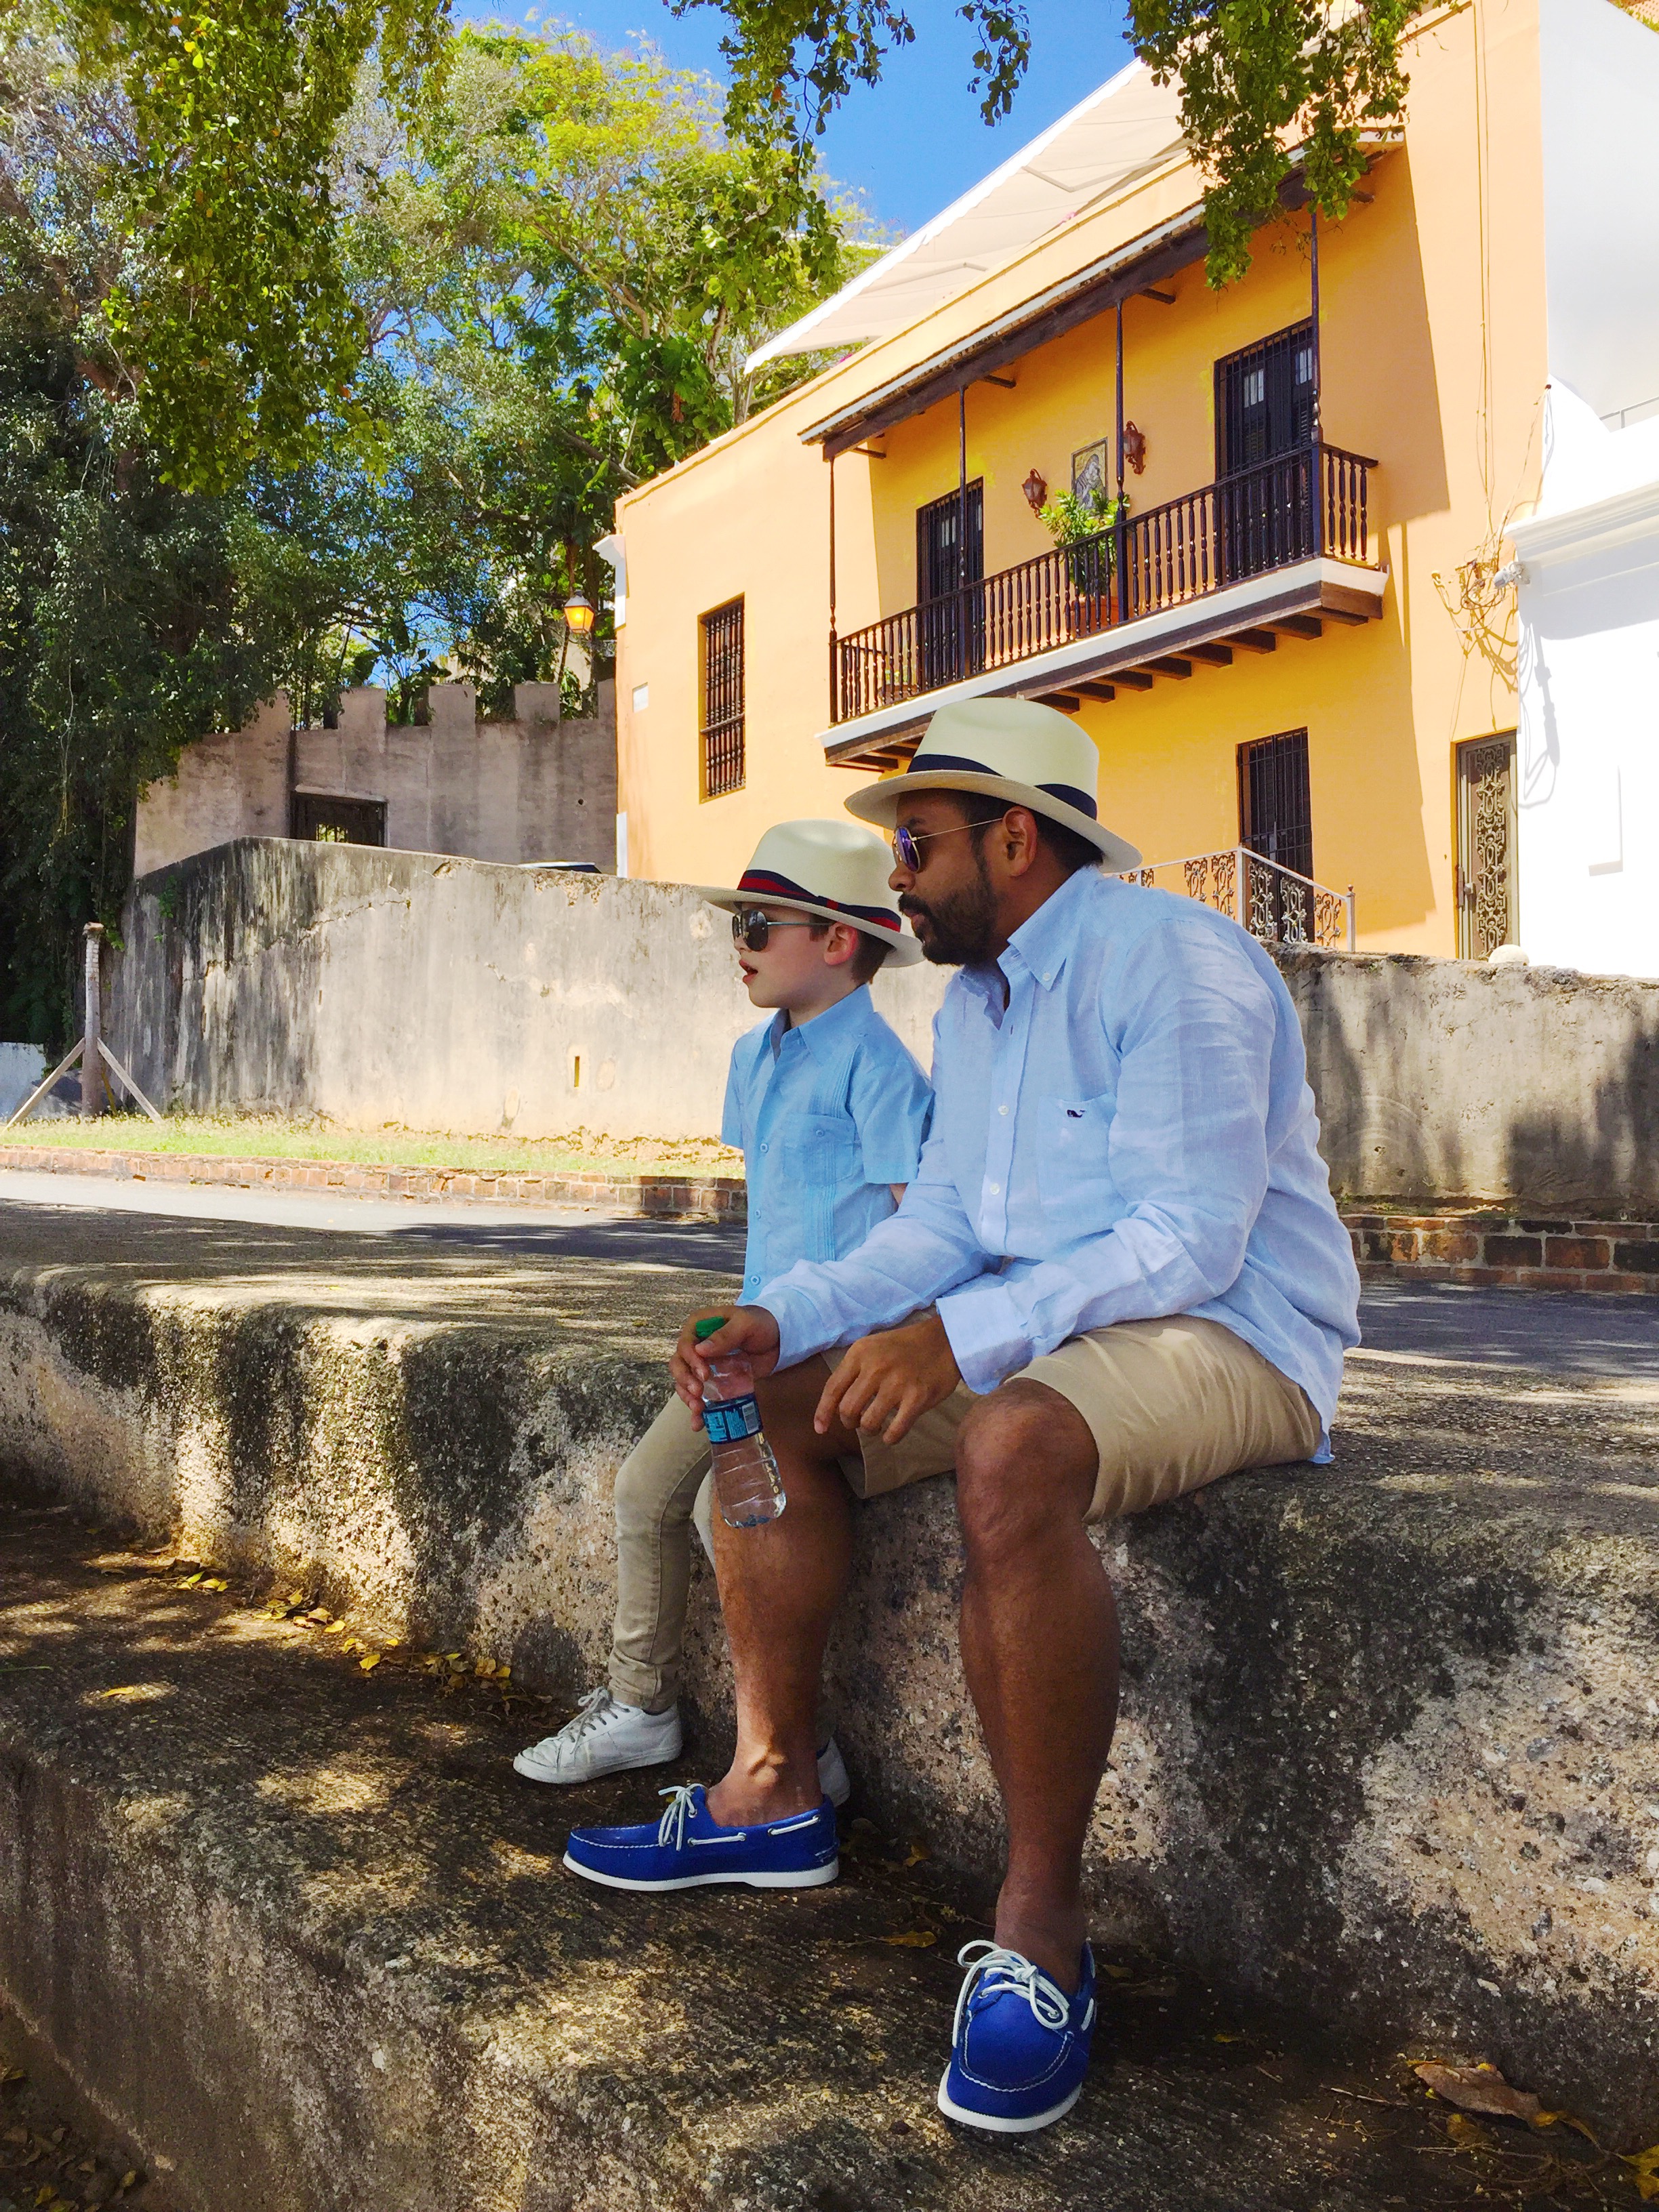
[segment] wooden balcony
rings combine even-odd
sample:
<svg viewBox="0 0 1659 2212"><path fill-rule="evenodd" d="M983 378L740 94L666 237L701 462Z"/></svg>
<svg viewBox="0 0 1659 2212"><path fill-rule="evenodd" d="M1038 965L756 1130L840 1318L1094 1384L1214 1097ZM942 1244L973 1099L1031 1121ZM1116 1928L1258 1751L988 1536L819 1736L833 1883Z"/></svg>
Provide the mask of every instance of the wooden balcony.
<svg viewBox="0 0 1659 2212"><path fill-rule="evenodd" d="M881 769L907 757L939 693L1023 694L1075 711L1084 698L1111 701L1119 689L1149 690L1158 678L1189 678L1195 665L1228 665L1237 650L1273 651L1280 635L1318 637L1323 619L1359 623L1381 611L1381 577L1371 556L1369 477L1376 462L1320 441L1232 476L1086 538L897 613L834 641L831 675L831 729L823 733L829 760Z"/></svg>

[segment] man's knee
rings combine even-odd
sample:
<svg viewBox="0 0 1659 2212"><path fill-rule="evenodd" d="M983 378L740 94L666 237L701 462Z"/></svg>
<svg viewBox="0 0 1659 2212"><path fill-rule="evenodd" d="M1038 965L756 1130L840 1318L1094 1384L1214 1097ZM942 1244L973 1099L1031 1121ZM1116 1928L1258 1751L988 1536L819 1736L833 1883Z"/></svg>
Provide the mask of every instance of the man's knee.
<svg viewBox="0 0 1659 2212"><path fill-rule="evenodd" d="M969 1550L988 1557L1006 1553L1054 1527L1057 1516L1085 1517L1091 1498L1099 1459L1094 1439L1080 1413L1058 1393L1041 1383L1014 1381L976 1402L958 1435L956 1462L958 1514Z"/></svg>

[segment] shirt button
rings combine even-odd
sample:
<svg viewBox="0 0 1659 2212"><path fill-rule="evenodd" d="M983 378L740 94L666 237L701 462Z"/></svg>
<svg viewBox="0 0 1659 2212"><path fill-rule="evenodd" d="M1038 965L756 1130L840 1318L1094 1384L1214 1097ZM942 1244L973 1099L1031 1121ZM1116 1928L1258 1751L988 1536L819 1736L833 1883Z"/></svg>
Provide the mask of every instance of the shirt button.
<svg viewBox="0 0 1659 2212"><path fill-rule="evenodd" d="M1009 1110L1008 1105L1005 1103L1000 1105L998 1109L999 1114L1006 1116Z"/></svg>
<svg viewBox="0 0 1659 2212"><path fill-rule="evenodd" d="M759 1148L763 1153L767 1152L769 1148L769 1143L763 1141Z"/></svg>
<svg viewBox="0 0 1659 2212"><path fill-rule="evenodd" d="M995 1182L992 1182L988 1185L988 1194L994 1196L1000 1194L1000 1186Z"/></svg>

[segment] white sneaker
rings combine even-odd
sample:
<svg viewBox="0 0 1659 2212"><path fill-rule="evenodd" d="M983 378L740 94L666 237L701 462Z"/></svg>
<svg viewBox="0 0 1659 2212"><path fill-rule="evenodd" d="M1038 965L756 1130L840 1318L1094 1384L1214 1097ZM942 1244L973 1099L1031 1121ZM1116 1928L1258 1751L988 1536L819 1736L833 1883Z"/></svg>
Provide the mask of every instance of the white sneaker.
<svg viewBox="0 0 1659 2212"><path fill-rule="evenodd" d="M842 1755L832 1734L818 1753L817 1768L821 1788L832 1804L838 1808L845 1805L851 1795L851 1782Z"/></svg>
<svg viewBox="0 0 1659 2212"><path fill-rule="evenodd" d="M571 1720L563 1728L515 1756L514 1771L524 1778L543 1784L566 1785L581 1784L611 1773L670 1762L679 1755L684 1738L677 1705L658 1715L616 1700L604 1686L588 1692Z"/></svg>

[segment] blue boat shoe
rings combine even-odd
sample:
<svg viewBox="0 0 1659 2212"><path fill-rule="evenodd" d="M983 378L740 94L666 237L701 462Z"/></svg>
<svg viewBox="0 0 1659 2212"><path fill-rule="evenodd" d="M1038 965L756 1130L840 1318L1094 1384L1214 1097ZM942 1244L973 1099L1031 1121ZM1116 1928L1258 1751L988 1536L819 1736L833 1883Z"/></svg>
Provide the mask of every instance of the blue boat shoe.
<svg viewBox="0 0 1659 2212"><path fill-rule="evenodd" d="M1076 1995L1069 1996L1045 1973L1019 1954L982 1940L963 1947L957 1962L968 1970L956 2011L951 2061L939 2087L938 2106L947 2117L972 2127L997 2133L1022 2134L1050 2125L1071 2109L1081 2094L1096 2013L1094 1963L1087 1944L1083 1948L1081 1982Z"/></svg>
<svg viewBox="0 0 1659 2212"><path fill-rule="evenodd" d="M834 1808L826 1797L812 1810L751 1826L722 1826L709 1815L702 1785L680 1785L659 1793L671 1802L659 1823L573 1830L562 1861L567 1869L597 1884L632 1891L668 1891L720 1883L741 1884L757 1888L798 1888L832 1883L838 1875L838 1842Z"/></svg>

